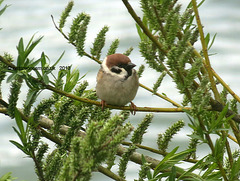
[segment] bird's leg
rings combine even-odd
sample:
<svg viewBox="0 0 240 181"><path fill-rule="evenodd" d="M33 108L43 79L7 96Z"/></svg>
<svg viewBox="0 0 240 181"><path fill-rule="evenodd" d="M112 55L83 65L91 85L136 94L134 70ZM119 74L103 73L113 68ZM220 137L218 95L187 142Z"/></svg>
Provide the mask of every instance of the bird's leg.
<svg viewBox="0 0 240 181"><path fill-rule="evenodd" d="M131 103L130 107L130 111L134 116L136 114L136 110L137 106L132 102L129 103Z"/></svg>
<svg viewBox="0 0 240 181"><path fill-rule="evenodd" d="M103 100L101 100L101 106L103 111L105 109L103 108L107 105L105 101Z"/></svg>

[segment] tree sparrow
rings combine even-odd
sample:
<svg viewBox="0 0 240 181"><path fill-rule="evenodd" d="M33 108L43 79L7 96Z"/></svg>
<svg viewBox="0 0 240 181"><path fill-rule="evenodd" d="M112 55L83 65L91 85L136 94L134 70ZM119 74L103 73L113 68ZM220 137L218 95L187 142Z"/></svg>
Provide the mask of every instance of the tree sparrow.
<svg viewBox="0 0 240 181"><path fill-rule="evenodd" d="M101 101L102 109L107 104L119 106L123 106L130 102L131 102L131 111L134 115L136 107L131 101L135 98L139 85L138 76L135 69L133 69L136 65L132 63L130 59L125 55L117 53L117 54L108 55L104 60L98 73L97 78L96 93L98 97L103 101Z"/></svg>

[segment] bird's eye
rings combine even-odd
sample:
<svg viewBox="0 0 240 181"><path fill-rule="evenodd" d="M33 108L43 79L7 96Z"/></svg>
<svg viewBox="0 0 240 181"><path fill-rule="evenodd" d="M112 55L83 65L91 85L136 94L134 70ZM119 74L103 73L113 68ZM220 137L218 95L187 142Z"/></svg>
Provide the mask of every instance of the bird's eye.
<svg viewBox="0 0 240 181"><path fill-rule="evenodd" d="M122 72L123 71L119 68L115 66L111 68L111 71L118 74Z"/></svg>
<svg viewBox="0 0 240 181"><path fill-rule="evenodd" d="M118 67L126 69L124 68L126 68L126 64L119 64Z"/></svg>

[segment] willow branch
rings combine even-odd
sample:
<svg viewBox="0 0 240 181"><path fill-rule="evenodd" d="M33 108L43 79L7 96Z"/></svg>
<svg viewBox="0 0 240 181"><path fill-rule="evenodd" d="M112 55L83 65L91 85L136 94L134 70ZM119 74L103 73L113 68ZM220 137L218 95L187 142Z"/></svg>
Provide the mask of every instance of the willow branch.
<svg viewBox="0 0 240 181"><path fill-rule="evenodd" d="M50 85L45 84L44 82L34 77L31 78L33 79L40 84L46 89L50 90L59 94L70 98L78 101L94 105L99 106L101 106L101 104L99 101L95 101L87 98L80 97L75 95L56 88ZM183 108L162 108L144 107L137 107L135 110L139 112L184 112L184 110L188 110L191 109L187 107ZM132 110L130 106L122 106L106 105L105 107L113 109L127 110L131 111ZM0 55L0 61L1 61L13 69L14 69L18 68L13 64L2 57ZM31 76L30 74L29 76Z"/></svg>
<svg viewBox="0 0 240 181"><path fill-rule="evenodd" d="M192 0L193 8L195 15L196 21L197 23L201 41L203 54L205 59L203 59L204 65L207 70L213 93L214 93L214 96L217 101L221 102L220 96L218 90L217 90L215 82L213 76L211 68L211 66L210 62L206 45L205 41L204 34L201 22L198 11L196 0ZM226 174L223 168L222 163L221 163L218 161L217 163L221 173L225 181L227 181L228 180L226 176ZM209 135L207 134L205 134L207 139L208 139L208 143L213 153L216 151L213 145ZM205 128L205 126L201 124L201 122L199 119L200 124L202 128Z"/></svg>
<svg viewBox="0 0 240 181"><path fill-rule="evenodd" d="M177 107L181 107L181 105L172 100L166 96L163 95L158 93L154 93L154 91L148 87L140 83L139 86L149 91L155 95L171 103L175 106ZM53 23L56 29L62 34L65 39L69 41L69 39L67 35L57 26L54 20L53 16L51 16ZM98 60L96 57L92 56L86 52L84 52L84 55L93 60L99 64L103 63L101 62L103 61ZM165 69L170 76L173 77L173 76L168 70L165 66L166 65L162 65L166 68ZM72 45L76 47L76 45L74 43L70 42Z"/></svg>
<svg viewBox="0 0 240 181"><path fill-rule="evenodd" d="M153 153L159 154L163 156L165 156L169 153L168 152L155 149L151 147L146 146L139 144L133 144L139 148L141 148L141 149L149 151ZM191 163L196 163L200 160L192 159L185 159L184 161ZM122 141L122 145L126 145L128 146L133 145L131 144L133 143L124 141L123 143Z"/></svg>
<svg viewBox="0 0 240 181"><path fill-rule="evenodd" d="M210 82L211 82L212 90L214 94L216 100L220 102L221 102L219 93L216 86L215 82L213 78L213 74L211 68L210 60L209 59L207 47L205 41L203 29L199 15L197 5L196 0L192 0L193 8L195 15L196 21L197 23L200 36L201 43L202 45L202 49L205 60L203 59L205 67L207 70Z"/></svg>

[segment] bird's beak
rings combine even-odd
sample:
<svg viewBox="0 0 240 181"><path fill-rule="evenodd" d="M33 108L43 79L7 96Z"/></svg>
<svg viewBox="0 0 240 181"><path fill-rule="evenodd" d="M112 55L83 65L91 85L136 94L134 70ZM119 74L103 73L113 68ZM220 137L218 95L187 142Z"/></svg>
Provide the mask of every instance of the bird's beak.
<svg viewBox="0 0 240 181"><path fill-rule="evenodd" d="M130 62L129 62L127 66L130 70L131 69L135 67L136 65Z"/></svg>

